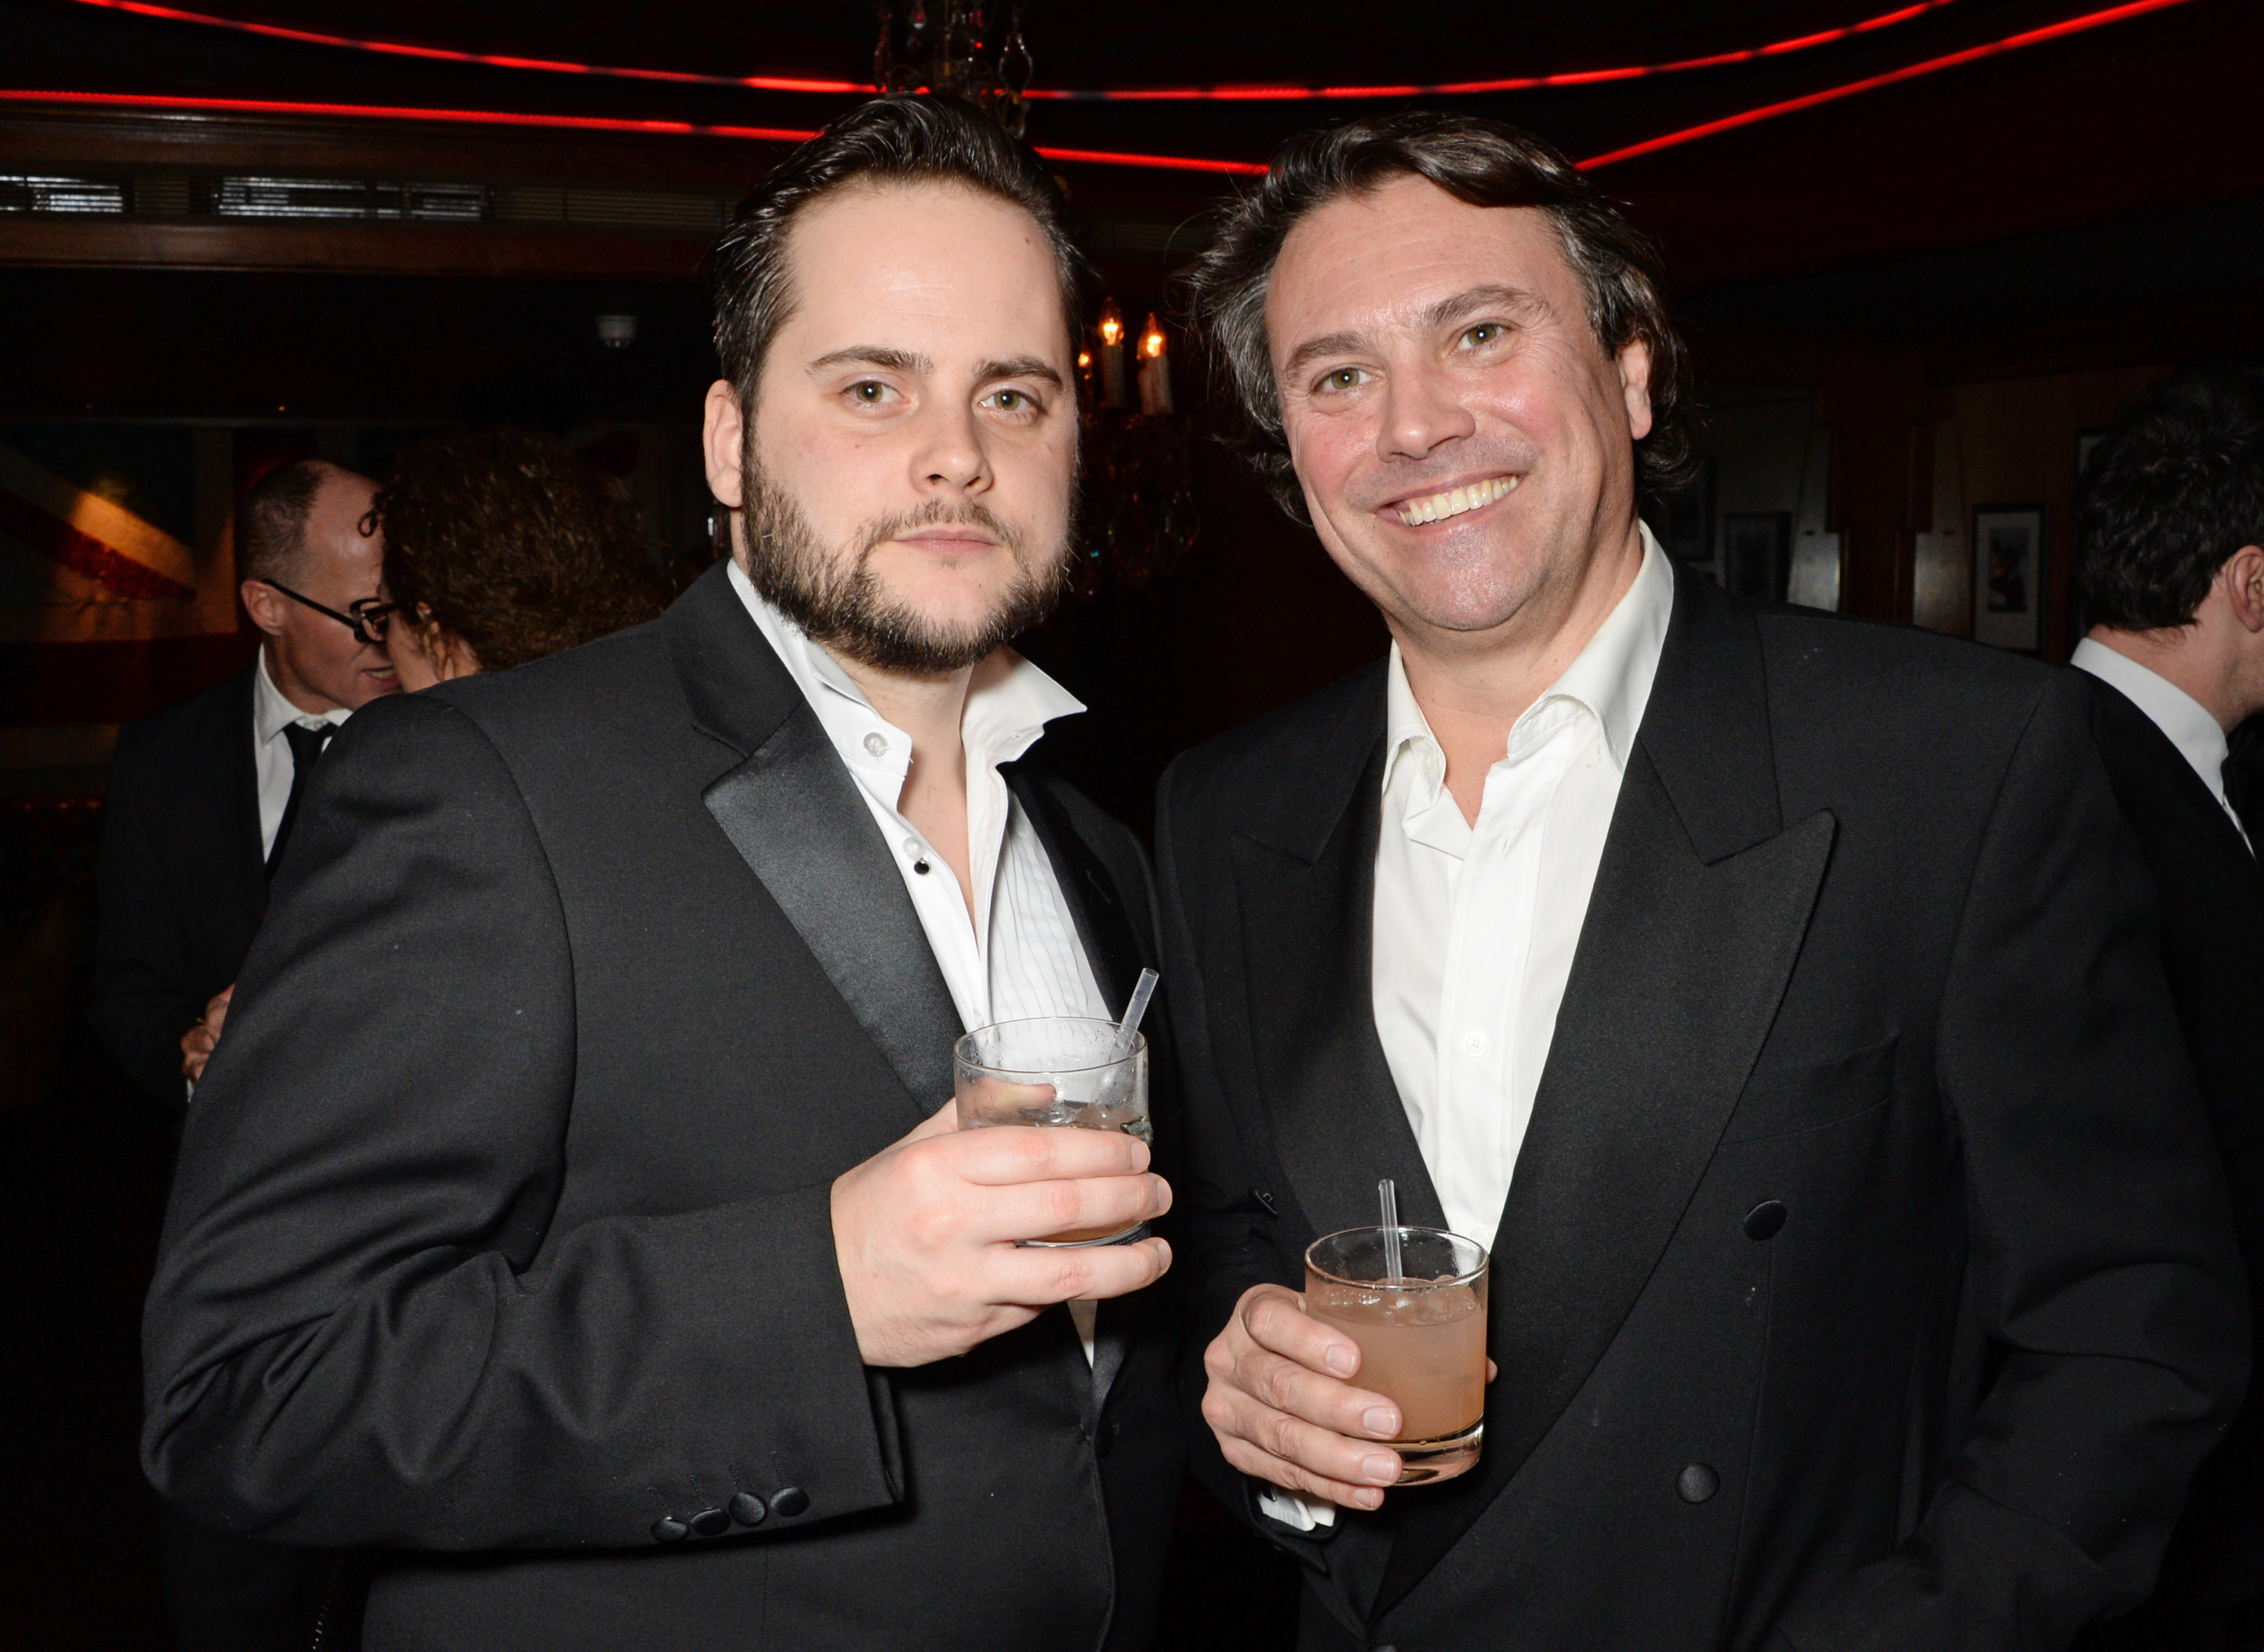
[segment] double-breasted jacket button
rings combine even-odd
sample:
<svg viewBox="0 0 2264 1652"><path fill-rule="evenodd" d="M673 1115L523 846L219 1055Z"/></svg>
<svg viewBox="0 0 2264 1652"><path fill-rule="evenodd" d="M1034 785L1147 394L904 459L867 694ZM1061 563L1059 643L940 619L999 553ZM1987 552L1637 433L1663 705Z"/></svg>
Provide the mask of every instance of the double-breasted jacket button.
<svg viewBox="0 0 2264 1652"><path fill-rule="evenodd" d="M807 1511L810 1503L807 1494L798 1487L788 1486L779 1489L770 1500L770 1507L780 1516L789 1518L799 1516Z"/></svg>
<svg viewBox="0 0 2264 1652"><path fill-rule="evenodd" d="M1693 1504L1702 1503L1710 1499L1719 1490L1720 1478L1714 1467L1702 1464L1691 1464L1681 1470L1676 1480L1677 1493L1683 1500Z"/></svg>
<svg viewBox="0 0 2264 1652"><path fill-rule="evenodd" d="M681 1540L688 1535L690 1528L686 1523L673 1517L664 1517L654 1523L650 1530L655 1540L663 1542L672 1542Z"/></svg>
<svg viewBox="0 0 2264 1652"><path fill-rule="evenodd" d="M1787 1208L1781 1202L1772 1199L1758 1204L1744 1219L1743 1229L1749 1239L1758 1242L1771 1239L1784 1227L1788 1215Z"/></svg>
<svg viewBox="0 0 2264 1652"><path fill-rule="evenodd" d="M731 1519L722 1508L710 1508L693 1516L689 1524L693 1533L705 1539L721 1535L729 1528Z"/></svg>
<svg viewBox="0 0 2264 1652"><path fill-rule="evenodd" d="M742 1492L732 1496L727 1505L730 1518L740 1525L750 1526L757 1525L765 1519L768 1511L766 1504L760 1497L750 1493Z"/></svg>

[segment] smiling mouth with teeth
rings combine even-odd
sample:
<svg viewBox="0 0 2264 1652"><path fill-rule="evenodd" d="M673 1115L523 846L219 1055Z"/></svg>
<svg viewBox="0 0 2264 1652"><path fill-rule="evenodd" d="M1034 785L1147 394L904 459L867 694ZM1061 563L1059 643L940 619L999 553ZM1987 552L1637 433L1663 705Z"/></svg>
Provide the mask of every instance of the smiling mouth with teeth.
<svg viewBox="0 0 2264 1652"><path fill-rule="evenodd" d="M1402 504L1394 512L1404 525L1411 526L1433 523L1481 509L1517 488L1520 477L1507 475L1455 488Z"/></svg>

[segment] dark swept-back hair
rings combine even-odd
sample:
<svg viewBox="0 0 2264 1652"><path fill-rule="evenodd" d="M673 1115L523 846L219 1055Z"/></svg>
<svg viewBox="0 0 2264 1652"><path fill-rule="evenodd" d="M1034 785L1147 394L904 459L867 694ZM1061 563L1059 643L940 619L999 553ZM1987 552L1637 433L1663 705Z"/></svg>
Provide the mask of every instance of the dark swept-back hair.
<svg viewBox="0 0 2264 1652"><path fill-rule="evenodd" d="M340 471L337 467L319 460L302 460L278 466L261 475L245 495L239 514L240 571L242 579L290 584L298 577L306 545L307 529L316 500L325 480Z"/></svg>
<svg viewBox="0 0 2264 1652"><path fill-rule="evenodd" d="M2149 388L2127 404L2083 467L2074 505L2080 582L2089 620L2123 629L2144 630L2189 625L2223 565L2244 546L2264 545L2264 376L2249 368L2216 367L2190 371Z"/></svg>
<svg viewBox="0 0 2264 1652"><path fill-rule="evenodd" d="M713 308L715 344L723 374L737 388L743 406L751 406L769 345L795 306L787 235L797 214L842 189L934 183L958 185L1026 210L1044 232L1056 264L1067 332L1075 340L1088 265L1070 236L1060 189L1034 153L992 120L957 99L932 95L895 94L860 104L797 148L741 202L708 256L706 272Z"/></svg>
<svg viewBox="0 0 2264 1652"><path fill-rule="evenodd" d="M1296 223L1339 198L1368 192L1398 177L1419 177L1465 204L1490 207L1535 207L1544 213L1583 287L1590 328L1608 355L1639 339L1649 347L1652 431L1637 446L1639 487L1651 492L1668 491L1688 479L1692 461L1684 408L1687 353L1665 312L1662 264L1654 243L1628 221L1554 147L1506 123L1479 117L1418 112L1360 120L1292 137L1276 152L1263 182L1222 204L1214 215L1212 242L1183 277L1191 312L1243 417L1229 435L1293 517L1301 514L1301 496L1286 444L1265 318L1267 290L1282 244Z"/></svg>
<svg viewBox="0 0 2264 1652"><path fill-rule="evenodd" d="M385 534L384 577L388 599L415 612L421 604L444 635L468 645L483 670L502 670L658 616L668 595L625 489L581 460L555 438L510 428L432 438L403 452L372 512Z"/></svg>

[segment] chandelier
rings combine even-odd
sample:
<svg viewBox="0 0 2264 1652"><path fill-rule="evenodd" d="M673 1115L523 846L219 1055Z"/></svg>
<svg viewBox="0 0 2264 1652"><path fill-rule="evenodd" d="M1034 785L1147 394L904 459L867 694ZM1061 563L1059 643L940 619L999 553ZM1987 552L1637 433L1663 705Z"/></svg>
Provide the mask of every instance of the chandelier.
<svg viewBox="0 0 2264 1652"><path fill-rule="evenodd" d="M1024 135L1027 111L1025 93L1030 83L1033 62L1022 33L1020 4L1012 8L1004 36L994 39L990 7L979 1L941 0L932 8L926 0L879 0L879 37L874 64L874 83L882 91L938 92L955 97L985 112L1019 138Z"/></svg>

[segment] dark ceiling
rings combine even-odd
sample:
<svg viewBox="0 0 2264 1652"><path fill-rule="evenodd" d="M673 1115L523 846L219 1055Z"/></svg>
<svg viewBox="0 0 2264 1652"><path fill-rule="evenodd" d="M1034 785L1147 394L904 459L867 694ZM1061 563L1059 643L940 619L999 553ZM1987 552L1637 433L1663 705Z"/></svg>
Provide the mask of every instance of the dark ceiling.
<svg viewBox="0 0 2264 1652"><path fill-rule="evenodd" d="M1165 0L1134 6L1036 0L1025 21L1041 88L1114 89L1202 83L1387 84L1572 73L1738 52L1844 27L1898 10L1893 0L1596 0L1547 5L1504 0L1426 0L1419 5L1285 4L1283 0ZM665 85L389 57L230 33L62 0L4 0L0 21L11 86L527 110L807 127L847 105L848 98ZM751 6L713 0L649 6L502 0L468 5L430 0L203 0L188 8L303 29L477 52L722 75L787 75L864 81L871 73L876 12L860 0ZM2101 7L2101 0L1941 0L1921 15L1835 41L1728 65L1637 80L1455 98L1455 105L1504 116L1542 131L1577 157L1975 47ZM1030 136L1041 144L1259 159L1291 130L1406 99L1371 102L1042 103L1034 112ZM2187 4L2034 49L2059 58L2113 55L2148 35L2202 33L2247 6L2245 0L2189 0Z"/></svg>

